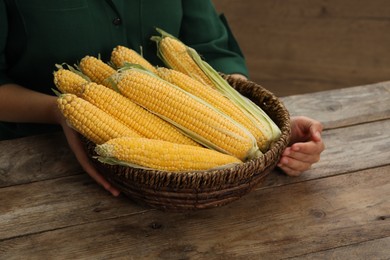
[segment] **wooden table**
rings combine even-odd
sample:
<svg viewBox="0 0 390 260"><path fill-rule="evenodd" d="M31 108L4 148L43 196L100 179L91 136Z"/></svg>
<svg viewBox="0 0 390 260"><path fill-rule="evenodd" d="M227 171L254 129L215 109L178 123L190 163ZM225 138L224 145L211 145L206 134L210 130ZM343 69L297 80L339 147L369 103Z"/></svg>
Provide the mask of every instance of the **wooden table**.
<svg viewBox="0 0 390 260"><path fill-rule="evenodd" d="M262 185L237 201L219 208L189 212L165 212L140 206L123 197L115 198L108 194L84 173L67 147L66 141L61 133L0 142L0 259L202 259L281 259L285 258L314 259L390 259L390 82L375 84L282 98L292 115L306 115L320 120L326 128L323 135L327 147L320 162L300 177L289 177L277 171L273 172Z"/></svg>

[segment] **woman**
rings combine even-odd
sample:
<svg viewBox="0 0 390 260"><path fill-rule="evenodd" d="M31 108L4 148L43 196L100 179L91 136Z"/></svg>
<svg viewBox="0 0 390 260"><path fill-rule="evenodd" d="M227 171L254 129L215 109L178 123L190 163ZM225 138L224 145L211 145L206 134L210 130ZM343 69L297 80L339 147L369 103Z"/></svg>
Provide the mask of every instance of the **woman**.
<svg viewBox="0 0 390 260"><path fill-rule="evenodd" d="M161 28L177 37L200 53L208 63L221 72L247 78L248 73L242 53L224 21L217 14L210 0L147 0L141 1L113 0L22 0L0 0L0 140L14 138L57 130L61 127L73 152L86 172L108 191L117 196L120 192L105 180L90 163L74 130L67 125L64 118L57 108L56 99L52 93L53 84L52 73L56 63L76 64L85 55L101 56L103 60L108 60L112 48L117 45L127 46L138 51L142 51L144 57L156 65L163 65L156 55L156 46L149 38L156 34L155 27ZM310 168L313 163L317 162L324 147L321 137L322 126L318 121L304 117L294 117L292 121L292 145L286 149L278 165L285 173L296 176Z"/></svg>

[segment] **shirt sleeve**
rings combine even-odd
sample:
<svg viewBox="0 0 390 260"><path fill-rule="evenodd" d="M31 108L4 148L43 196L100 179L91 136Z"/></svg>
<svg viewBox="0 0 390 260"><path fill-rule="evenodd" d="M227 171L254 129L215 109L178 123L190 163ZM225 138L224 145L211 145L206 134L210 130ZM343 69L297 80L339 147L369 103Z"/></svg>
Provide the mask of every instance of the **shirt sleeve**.
<svg viewBox="0 0 390 260"><path fill-rule="evenodd" d="M5 5L4 0L1 0L0 3L0 86L4 84L14 82L6 75L7 63L6 64L5 50L6 45L8 30L8 25L7 14Z"/></svg>
<svg viewBox="0 0 390 260"><path fill-rule="evenodd" d="M227 74L238 73L248 76L248 71L244 56L231 31L224 16L219 16L213 4L210 0L185 0L183 3L183 20L179 38L188 45L195 49L213 68L220 72Z"/></svg>

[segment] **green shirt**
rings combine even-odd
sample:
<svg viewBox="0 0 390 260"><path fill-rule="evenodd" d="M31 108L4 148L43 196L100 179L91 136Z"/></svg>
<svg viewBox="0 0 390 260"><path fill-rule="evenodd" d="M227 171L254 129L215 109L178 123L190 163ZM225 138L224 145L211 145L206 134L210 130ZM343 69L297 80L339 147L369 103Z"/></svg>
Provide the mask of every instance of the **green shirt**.
<svg viewBox="0 0 390 260"><path fill-rule="evenodd" d="M104 61L108 61L112 49L117 45L127 46L139 52L154 65L162 65L156 54L156 43L150 40L150 36L157 35L154 27L158 27L177 37L190 46L196 49L208 63L217 70L228 74L233 73L239 73L247 75L247 69L241 52L224 19L218 16L210 0L61 0L0 0L0 85L12 82L40 92L52 94L53 82L52 73L55 69L55 64L62 63L75 64L86 55L100 56ZM6 128L10 129L16 136L22 136L28 133L36 133L29 124L27 131L23 124L3 123L0 128L0 139L8 138L2 132Z"/></svg>

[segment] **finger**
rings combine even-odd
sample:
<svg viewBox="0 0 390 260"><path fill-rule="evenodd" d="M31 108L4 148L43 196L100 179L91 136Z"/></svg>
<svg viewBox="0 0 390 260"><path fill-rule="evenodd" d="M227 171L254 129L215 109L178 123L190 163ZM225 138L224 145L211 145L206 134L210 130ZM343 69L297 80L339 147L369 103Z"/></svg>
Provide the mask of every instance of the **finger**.
<svg viewBox="0 0 390 260"><path fill-rule="evenodd" d="M65 128L64 131L70 147L74 154L76 158L86 173L91 177L100 185L108 191L114 196L118 196L120 193L120 191L111 185L95 168L89 160L88 156L82 143L77 133L73 130L69 128Z"/></svg>
<svg viewBox="0 0 390 260"><path fill-rule="evenodd" d="M120 192L120 191L109 183L89 162L85 167L82 165L84 170L85 170L90 177L91 177L100 185L106 190L110 192L114 197L119 196Z"/></svg>
<svg viewBox="0 0 390 260"><path fill-rule="evenodd" d="M312 130L311 134L312 138L312 140L316 142L320 142L322 141L321 132L316 130Z"/></svg>
<svg viewBox="0 0 390 260"><path fill-rule="evenodd" d="M304 116L295 116L297 117L292 117L291 126L291 137L290 144L301 142L312 141L313 139L313 134L315 135L314 139L317 141L320 140L320 134L322 130L322 126L320 122Z"/></svg>
<svg viewBox="0 0 390 260"><path fill-rule="evenodd" d="M81 163L83 168L87 173L90 177L91 177L100 185L106 190L110 192L114 197L119 196L120 192L120 191L109 183L93 166L92 167L88 161L88 165Z"/></svg>
<svg viewBox="0 0 390 260"><path fill-rule="evenodd" d="M308 155L317 155L321 154L324 150L324 144L325 143L321 142L309 141L311 142L297 143L293 144L290 148L290 149L284 152L295 153L300 153Z"/></svg>
<svg viewBox="0 0 390 260"><path fill-rule="evenodd" d="M320 142L322 141L321 133L323 129L323 125L319 122L315 122L310 126L310 130L311 136L313 141Z"/></svg>
<svg viewBox="0 0 390 260"><path fill-rule="evenodd" d="M288 148L283 152L282 156L288 159L289 158L299 161L312 164L318 162L320 158L320 156L318 153L308 154L294 151L290 148Z"/></svg>
<svg viewBox="0 0 390 260"><path fill-rule="evenodd" d="M80 154L79 162L88 175L91 177L100 185L106 190L110 192L113 196L119 196L120 192L120 191L109 183L96 169L91 163L88 158L85 154Z"/></svg>
<svg viewBox="0 0 390 260"><path fill-rule="evenodd" d="M278 167L285 173L289 176L296 177L300 176L303 173L298 171L297 171L290 168L289 167L282 164L278 164Z"/></svg>
<svg viewBox="0 0 390 260"><path fill-rule="evenodd" d="M100 185L106 190L110 192L113 196L119 196L120 192L120 191L109 183L91 164L88 159L89 158L85 158L89 161L85 161L84 159L79 158L79 161L84 170L85 170L90 177L91 177ZM82 158L85 156L81 156Z"/></svg>
<svg viewBox="0 0 390 260"><path fill-rule="evenodd" d="M310 169L312 164L310 163L295 159L290 157L282 156L279 163L279 167L283 167L282 166L287 169L287 168L296 173L301 173L309 169Z"/></svg>

